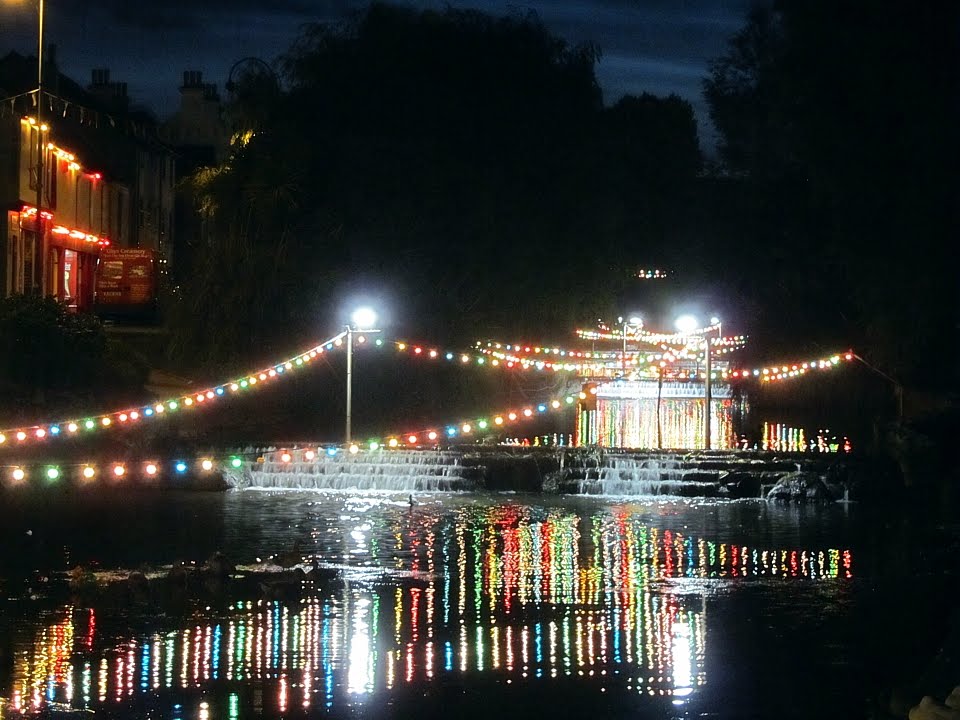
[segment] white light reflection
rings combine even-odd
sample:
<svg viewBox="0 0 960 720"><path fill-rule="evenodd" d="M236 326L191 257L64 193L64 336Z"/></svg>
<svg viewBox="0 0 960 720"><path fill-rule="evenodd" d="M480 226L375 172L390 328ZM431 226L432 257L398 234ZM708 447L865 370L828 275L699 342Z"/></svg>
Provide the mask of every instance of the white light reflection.
<svg viewBox="0 0 960 720"><path fill-rule="evenodd" d="M373 689L373 670L371 658L370 626L368 621L369 609L371 602L369 598L364 597L357 600L355 604L350 641L348 676L348 691L352 694L365 694Z"/></svg>
<svg viewBox="0 0 960 720"><path fill-rule="evenodd" d="M681 698L691 694L693 690L692 685L692 668L691 653L690 630L687 624L683 620L679 619L673 626L671 649L672 649L673 679L673 694L675 698L674 703L678 705L684 702Z"/></svg>

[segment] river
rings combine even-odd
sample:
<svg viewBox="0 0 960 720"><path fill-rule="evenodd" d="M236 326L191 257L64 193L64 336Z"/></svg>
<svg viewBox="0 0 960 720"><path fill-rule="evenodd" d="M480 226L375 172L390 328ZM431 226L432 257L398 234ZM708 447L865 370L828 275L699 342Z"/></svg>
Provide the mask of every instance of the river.
<svg viewBox="0 0 960 720"><path fill-rule="evenodd" d="M744 501L432 493L415 495L246 490L219 493L73 490L3 494L0 509L0 610L0 718L27 716L183 719L338 717L657 717L758 718L869 717L880 693L904 671L921 672L938 626L931 597L956 584L956 526L932 521L919 533L913 520L853 504L799 507ZM204 582L194 570L218 551L237 567L225 581ZM178 591L168 578L183 562L192 578ZM68 581L77 565L90 570L83 588Z"/></svg>

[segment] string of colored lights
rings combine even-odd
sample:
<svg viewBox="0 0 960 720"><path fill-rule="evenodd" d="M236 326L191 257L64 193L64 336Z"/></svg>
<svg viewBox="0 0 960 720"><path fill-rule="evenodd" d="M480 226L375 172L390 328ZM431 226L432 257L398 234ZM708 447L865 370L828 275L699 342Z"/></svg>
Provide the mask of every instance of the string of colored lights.
<svg viewBox="0 0 960 720"><path fill-rule="evenodd" d="M187 410L205 407L224 397L244 392L249 388L277 380L306 365L325 352L343 346L344 331L296 355L263 368L224 382L151 404L125 408L108 412L0 430L0 447L14 439L17 444L54 438L81 435L86 432L128 426L181 410ZM365 336L359 335L354 342L362 343L366 341ZM381 346L383 341L378 338L374 343Z"/></svg>
<svg viewBox="0 0 960 720"><path fill-rule="evenodd" d="M793 361L785 364L762 367L724 367L711 372L711 377L715 379L745 379L756 378L763 382L787 379L804 375L811 371L832 369L842 361L850 362L856 357L852 350L816 359ZM611 369L617 367L615 363L580 364L574 363L552 363L546 360L531 360L528 356L503 352L499 348L516 349L520 346L488 342L485 347L478 348L479 352L499 360L498 364L491 362L491 366L519 367L525 369L574 370L579 367L585 369ZM680 352L668 352L653 354L628 351L628 363L640 366L663 362L672 363L682 359L701 359L702 355L692 358ZM705 371L675 370L663 370L663 378L705 378ZM538 348L523 345L524 352L533 352ZM462 362L470 362L470 357L464 354ZM652 377L656 378L658 370L654 370ZM622 354L616 353L617 357L622 358ZM547 349L539 348L542 353Z"/></svg>
<svg viewBox="0 0 960 720"><path fill-rule="evenodd" d="M641 268L635 272L635 276L639 279L664 279L669 277L672 273L671 271L662 269L652 268L651 269Z"/></svg>
<svg viewBox="0 0 960 720"><path fill-rule="evenodd" d="M166 461L154 458L135 460L121 460L105 463L90 462L36 463L19 462L0 465L3 478L17 486L33 479L39 479L50 483L73 480L85 485L101 478L108 478L115 482L130 480L152 481L165 477L183 477L191 473L210 474L223 468L238 470L255 456L248 453L235 453L223 458L206 455L191 460L177 459ZM522 421L572 406L577 398L569 394L564 398L494 414L489 418L479 418L454 425L440 426L368 440L362 445L353 442L345 450L350 455L357 455L361 450L373 452L399 448L414 448L465 437L470 438L477 434L519 425ZM345 451L337 445L323 447L299 448L272 453L280 463L313 462L320 456L334 457Z"/></svg>
<svg viewBox="0 0 960 720"><path fill-rule="evenodd" d="M0 448L13 438L17 444L136 424L140 421L163 416L167 413L204 407L219 399L280 378L286 373L300 368L326 351L341 347L346 333L342 332L294 356L231 380L190 393L150 404L103 413L0 430ZM396 349L408 352L414 356L480 365L488 364L495 367L582 372L612 371L612 363L557 363L547 360L528 361L524 356L500 353L497 343L489 343L475 355L439 350L395 340ZM851 350L844 354L821 359L762 368L720 369L710 375L715 379L747 379L752 377L767 382L801 376L812 370L827 370L839 364L841 358L848 361L856 358ZM683 369L677 371L667 370L661 366L679 359L681 354L665 353L635 354L634 361L637 366L660 362L652 377L691 379L706 375ZM475 429L484 430L490 425L485 418L463 421L447 426L447 435L452 438L460 432L468 434ZM403 443L398 438L437 433L431 440L441 437L436 429L426 428L417 433L405 433L386 440L388 447L397 447ZM558 410L564 403L572 404L573 398L569 396L559 400L550 400L549 406ZM517 413L510 411L501 415L499 424L495 418L493 429ZM557 354L571 351L539 347L546 354ZM535 414L529 407L520 411L525 418ZM537 346L524 346L523 352L537 353ZM546 412L547 405L541 404L537 406L537 413ZM385 342L378 337L374 345L381 346ZM366 341L362 333L357 339L358 344Z"/></svg>
<svg viewBox="0 0 960 720"><path fill-rule="evenodd" d="M51 232L58 235L67 235L76 240L81 240L88 243L95 244L101 247L108 247L111 243L107 238L75 229L69 228L61 224L55 224L50 229ZM24 205L21 210L21 220L25 219L35 218L37 212L35 207L28 205ZM54 215L44 210L42 216L45 221L52 222L54 219Z"/></svg>
<svg viewBox="0 0 960 720"><path fill-rule="evenodd" d="M704 338L693 335L684 335L676 334L668 335L638 331L632 334L628 333L627 338L628 342L641 342L657 346L663 349L682 347L697 347L701 345ZM711 347L716 348L716 352L730 352L741 349L747 345L748 336L742 335L709 338ZM595 341L608 341L622 343L624 338L622 331L595 331L577 330L577 336L584 340Z"/></svg>
<svg viewBox="0 0 960 720"><path fill-rule="evenodd" d="M640 326L628 325L626 329L626 339L656 344L679 345L686 345L692 342L702 342L704 336L711 333L720 331L722 325L718 322L686 332L658 333L647 331ZM589 340L605 340L622 342L624 338L624 327L613 328L604 323L600 323L596 329L576 329L575 333L580 339ZM746 336L730 336L726 338L711 338L711 344L722 344L725 339L728 345L736 341L742 345L746 343Z"/></svg>
<svg viewBox="0 0 960 720"><path fill-rule="evenodd" d="M518 366L522 369L531 369L574 372L583 375L593 375L607 371L622 371L624 356L620 353L603 353L604 358L597 362L557 362L514 353L508 344L503 351L498 343L488 343L488 347L479 347L478 352L493 359L489 363L494 367L502 365L509 369ZM663 360L671 363L676 358L670 353L650 353L628 352L626 360L628 366L641 367ZM582 353L586 355L602 355L599 353Z"/></svg>
<svg viewBox="0 0 960 720"><path fill-rule="evenodd" d="M234 454L222 461L210 456L202 456L191 460L185 459L162 460L158 459L120 460L109 462L39 462L35 463L25 462L0 465L1 478L16 487L36 479L50 484L73 481L84 486L102 479L114 482L151 481L166 477L186 477L191 474L209 475L223 467L240 468L244 461L242 455Z"/></svg>
<svg viewBox="0 0 960 720"><path fill-rule="evenodd" d="M507 429L514 424L573 407L578 397L567 395L543 402L497 413L484 417L463 420L455 424L437 425L407 432L387 434L385 443L380 440L371 441L370 448L375 449L385 446L391 448L422 445L426 442L432 444L444 439L448 440L460 437L469 437L480 432ZM580 392L581 399L586 397ZM354 452L352 445L349 451Z"/></svg>
<svg viewBox="0 0 960 720"><path fill-rule="evenodd" d="M97 181L102 178L101 173L88 171L83 168L77 160L74 154L57 146L53 142L48 142L46 146L58 159L68 164L69 171L80 172ZM23 117L20 121L22 125L37 129L37 121L35 117ZM41 131L48 132L49 128L45 123L39 126Z"/></svg>

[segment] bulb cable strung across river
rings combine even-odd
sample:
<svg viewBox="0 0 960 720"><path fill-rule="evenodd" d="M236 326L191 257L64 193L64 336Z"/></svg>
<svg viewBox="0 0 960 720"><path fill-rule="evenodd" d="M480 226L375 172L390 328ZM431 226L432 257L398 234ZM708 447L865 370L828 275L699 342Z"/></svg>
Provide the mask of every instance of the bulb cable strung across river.
<svg viewBox="0 0 960 720"><path fill-rule="evenodd" d="M144 405L0 430L0 449L62 437L75 437L96 431L129 426L180 411L202 408L218 401L265 385L306 367L318 356L343 347L346 332L341 332L295 355L254 371L194 392ZM607 353L592 353L526 346L504 346L499 343L478 344L475 352L457 352L432 348L425 345L394 341L394 345L399 352L430 360L443 360L463 365L579 372L620 364L626 356ZM573 405L577 399L571 394L519 409L492 414L490 418L477 418L385 435L367 442L370 449L418 446L423 443L499 429L502 425ZM710 373L712 378L770 381L799 377L812 370L827 370L856 357L852 351L818 359L791 362L769 367L728 369ZM663 366L686 357L683 350L665 350L660 353L631 353L633 366L643 363L659 364L658 372L671 379L688 379L701 376L691 373L663 371ZM577 362L555 361L540 358L551 355L577 358ZM373 343L377 348L386 342L378 337ZM355 342L362 344L367 340L361 333Z"/></svg>

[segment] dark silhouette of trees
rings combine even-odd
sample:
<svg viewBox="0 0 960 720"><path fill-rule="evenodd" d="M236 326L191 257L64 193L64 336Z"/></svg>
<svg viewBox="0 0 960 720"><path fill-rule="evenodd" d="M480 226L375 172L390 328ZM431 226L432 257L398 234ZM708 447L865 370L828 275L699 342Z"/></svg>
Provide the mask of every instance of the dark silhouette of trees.
<svg viewBox="0 0 960 720"><path fill-rule="evenodd" d="M5 349L0 358L0 401L13 412L5 417L8 422L31 418L39 410L67 410L105 395L114 401L122 401L141 394L146 375L146 365L128 350L110 341L97 317L91 314L70 312L64 304L51 297L17 295L0 299L0 345Z"/></svg>
<svg viewBox="0 0 960 720"><path fill-rule="evenodd" d="M796 317L794 327L811 336L818 325L823 339L844 337L890 373L913 385L939 386L957 381L958 282L953 253L957 224L957 137L960 10L956 4L895 2L869 4L779 0L752 10L743 29L732 38L727 53L714 61L703 88L720 135L720 158L746 199L742 226L746 252L756 252L755 270L769 281L751 290L804 306L806 318Z"/></svg>
<svg viewBox="0 0 960 720"><path fill-rule="evenodd" d="M628 98L605 110L593 69L599 53L591 46L573 46L547 32L532 14L496 18L473 11L421 11L375 3L347 23L309 26L278 65L283 88L263 102L250 104L256 92L236 92L250 108L247 133L239 132L228 164L193 178L198 203L211 232L185 288L173 349L206 365L230 360L241 346L271 356L291 348L293 338L312 337L343 322L334 309L349 290L372 289L395 299L393 330L464 343L484 334L518 337L567 337L574 322L615 311L616 296L634 264L652 255L684 218L683 208L701 162L691 106L677 98Z"/></svg>

